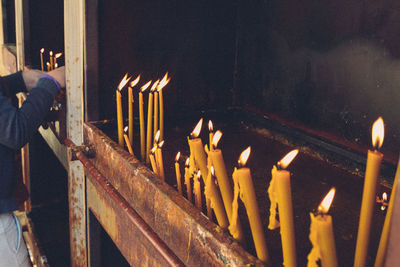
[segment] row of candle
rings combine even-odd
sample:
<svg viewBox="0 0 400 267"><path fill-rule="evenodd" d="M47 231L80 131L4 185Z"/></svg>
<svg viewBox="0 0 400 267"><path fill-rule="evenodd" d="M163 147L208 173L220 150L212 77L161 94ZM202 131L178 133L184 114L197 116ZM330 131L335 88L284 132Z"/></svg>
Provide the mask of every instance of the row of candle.
<svg viewBox="0 0 400 267"><path fill-rule="evenodd" d="M249 146L240 156L238 162L238 167L234 169L232 177L234 184L233 192L227 174L221 150L217 146L222 134L219 130L214 134L211 120L209 124L209 145L203 147L202 140L198 138L202 125L202 118L188 138L190 153L190 157L186 160L184 180L189 201L192 202L192 180L196 206L202 210L199 178L203 176L205 187L205 198L210 200L219 225L223 228L228 228L233 237L241 243L244 239L238 214L238 197L242 199L247 213L255 246L257 257L264 262L269 262L269 256L251 175L250 169L245 167L246 163L251 151ZM280 228L284 266L297 266L290 174L286 169L300 151L294 149L278 162L272 169L272 177L268 191L271 203L268 229ZM383 120L379 118L373 125L373 142L374 150L368 152L367 166L357 242L354 266L365 266L366 255L368 248L372 214L374 207L377 181L383 155L378 150L382 146L384 134ZM333 230L332 217L327 214L336 190L332 188L319 206L316 213L310 213L311 224L309 237L313 247L308 257L308 266L317 266L319 260L323 266L338 266ZM390 222L392 199L391 201L380 244L375 266L383 266L379 263L384 256ZM181 155L179 151L174 161L178 192L183 195L182 185L179 161ZM279 221L275 219L277 209L279 213Z"/></svg>
<svg viewBox="0 0 400 267"><path fill-rule="evenodd" d="M49 72L50 71L58 67L57 59L62 56L62 52L54 54L53 51L50 51L49 54L49 61L46 62L47 71ZM40 51L41 69L43 72L44 70L44 60L43 55L45 50L43 47Z"/></svg>

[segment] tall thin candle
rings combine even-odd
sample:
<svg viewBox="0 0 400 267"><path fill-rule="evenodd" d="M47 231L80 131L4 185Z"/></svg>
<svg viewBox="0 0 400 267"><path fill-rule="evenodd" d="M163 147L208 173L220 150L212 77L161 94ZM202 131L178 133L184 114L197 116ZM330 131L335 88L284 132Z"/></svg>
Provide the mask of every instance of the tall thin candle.
<svg viewBox="0 0 400 267"><path fill-rule="evenodd" d="M197 208L201 211L202 211L202 199L201 192L200 181L201 171L199 170L194 177L194 182L193 189L195 197L195 204Z"/></svg>
<svg viewBox="0 0 400 267"><path fill-rule="evenodd" d="M187 158L185 162L185 173L184 175L185 183L187 191L187 196L188 200L192 203L192 193L191 178L192 174L190 172L190 158Z"/></svg>
<svg viewBox="0 0 400 267"><path fill-rule="evenodd" d="M145 161L146 155L145 133L144 116L144 110L143 93L150 85L152 81L150 81L146 83L146 84L142 86L140 91L139 94L139 110L140 130L140 135L141 153L141 157L142 161Z"/></svg>
<svg viewBox="0 0 400 267"><path fill-rule="evenodd" d="M159 129L159 112L158 110L159 106L158 102L159 98L158 97L158 93L155 89L156 89L159 83L159 80L158 80L153 84L152 91L154 91L154 114L153 133L154 136ZM154 87L154 90L153 88Z"/></svg>
<svg viewBox="0 0 400 267"><path fill-rule="evenodd" d="M53 70L54 66L53 59L53 51L51 51L49 52L50 62L50 70Z"/></svg>
<svg viewBox="0 0 400 267"><path fill-rule="evenodd" d="M134 100L133 95L133 87L136 86L140 79L140 75L138 75L138 76L135 80L131 81L130 85L128 88L128 126L129 139L131 143L132 145L133 143L133 114L133 104Z"/></svg>
<svg viewBox="0 0 400 267"><path fill-rule="evenodd" d="M160 82L158 86L159 98L159 108L160 116L159 120L160 124L159 123L160 135L160 140L164 140L164 105L163 92L163 88L169 83L170 79L169 77L168 79L168 71L164 76Z"/></svg>
<svg viewBox="0 0 400 267"><path fill-rule="evenodd" d="M118 89L116 90L116 94L117 114L117 124L118 138L118 142L120 146L123 146L124 141L123 136L123 119L122 106L121 95L121 91L129 81L130 80L130 76L128 79L128 74L127 72L121 81L118 86Z"/></svg>
<svg viewBox="0 0 400 267"><path fill-rule="evenodd" d="M128 132L128 127L127 125L124 129L124 139L129 152L132 155L134 155L131 143L127 135L126 134L127 130Z"/></svg>
<svg viewBox="0 0 400 267"><path fill-rule="evenodd" d="M152 126L153 120L152 122L153 110L153 94L152 90L150 90L148 100L148 104L147 123L147 131L146 150L146 163L150 162L149 161L149 155L152 144Z"/></svg>
<svg viewBox="0 0 400 267"><path fill-rule="evenodd" d="M181 174L179 161L181 153L179 152L178 152L175 159L175 170L177 185L178 192L182 195L183 195L181 180Z"/></svg>
<svg viewBox="0 0 400 267"><path fill-rule="evenodd" d="M41 71L44 71L44 64L43 57L44 49L43 47L40 51L41 66Z"/></svg>

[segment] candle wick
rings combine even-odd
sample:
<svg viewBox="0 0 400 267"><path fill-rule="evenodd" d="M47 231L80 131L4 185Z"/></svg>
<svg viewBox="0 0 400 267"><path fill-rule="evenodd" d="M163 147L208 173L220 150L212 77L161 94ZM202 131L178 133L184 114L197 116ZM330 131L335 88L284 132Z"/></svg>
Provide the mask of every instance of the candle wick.
<svg viewBox="0 0 400 267"><path fill-rule="evenodd" d="M282 170L283 169L280 162L278 162L277 165L277 170Z"/></svg>

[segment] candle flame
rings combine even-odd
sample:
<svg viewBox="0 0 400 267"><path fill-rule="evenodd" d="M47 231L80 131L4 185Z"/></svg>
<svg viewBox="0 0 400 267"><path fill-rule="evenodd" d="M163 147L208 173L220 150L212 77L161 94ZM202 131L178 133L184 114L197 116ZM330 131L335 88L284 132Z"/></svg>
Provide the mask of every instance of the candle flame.
<svg viewBox="0 0 400 267"><path fill-rule="evenodd" d="M165 86L169 83L170 79L168 76L168 72L167 72L162 79L158 85L157 90L158 91L162 90Z"/></svg>
<svg viewBox="0 0 400 267"><path fill-rule="evenodd" d="M128 79L128 73L126 73L122 80L120 82L118 86L118 90L121 91L129 81L131 78L130 76Z"/></svg>
<svg viewBox="0 0 400 267"><path fill-rule="evenodd" d="M387 204L387 194L385 191L382 195L382 202L381 209L383 212L386 208Z"/></svg>
<svg viewBox="0 0 400 267"><path fill-rule="evenodd" d="M187 158L185 162L185 167L189 167L190 159L191 158Z"/></svg>
<svg viewBox="0 0 400 267"><path fill-rule="evenodd" d="M54 67L57 68L58 68L58 63L55 63Z"/></svg>
<svg viewBox="0 0 400 267"><path fill-rule="evenodd" d="M140 75L141 77L140 73L137 78L135 80L131 81L130 85L132 88L137 85L140 79Z"/></svg>
<svg viewBox="0 0 400 267"><path fill-rule="evenodd" d="M44 53L44 49L43 47L40 51L40 53Z"/></svg>
<svg viewBox="0 0 400 267"><path fill-rule="evenodd" d="M158 130L155 135L154 140L155 143L158 143L160 136L160 130Z"/></svg>
<svg viewBox="0 0 400 267"><path fill-rule="evenodd" d="M193 137L197 138L199 135L202 127L203 119L204 118L201 118L195 127L191 134Z"/></svg>
<svg viewBox="0 0 400 267"><path fill-rule="evenodd" d="M201 176L201 172L202 171L198 170L197 175L199 178Z"/></svg>
<svg viewBox="0 0 400 267"><path fill-rule="evenodd" d="M211 166L210 169L211 175L214 176L215 175L215 171L213 166Z"/></svg>
<svg viewBox="0 0 400 267"><path fill-rule="evenodd" d="M278 163L278 164L282 169L286 169L288 166L297 155L299 151L299 149L295 149L297 150L293 150L283 157Z"/></svg>
<svg viewBox="0 0 400 267"><path fill-rule="evenodd" d="M141 92L143 92L149 87L152 82L152 80L150 80L150 81L146 83L146 84L141 87Z"/></svg>
<svg viewBox="0 0 400 267"><path fill-rule="evenodd" d="M382 195L382 199L383 201L387 201L387 194L385 191Z"/></svg>
<svg viewBox="0 0 400 267"><path fill-rule="evenodd" d="M151 92L155 91L156 88L159 83L159 79L155 81L150 90L151 90Z"/></svg>
<svg viewBox="0 0 400 267"><path fill-rule="evenodd" d="M163 144L164 146L165 140L163 140L159 142L158 147L161 148L162 148Z"/></svg>
<svg viewBox="0 0 400 267"><path fill-rule="evenodd" d="M53 56L53 51L50 51L49 54L51 56Z"/></svg>
<svg viewBox="0 0 400 267"><path fill-rule="evenodd" d="M328 213L329 209L331 205L332 204L336 189L333 187L328 193L325 197L320 204L318 208L318 211L324 214Z"/></svg>
<svg viewBox="0 0 400 267"><path fill-rule="evenodd" d="M124 132L127 132L128 131L128 127L127 125L124 129Z"/></svg>
<svg viewBox="0 0 400 267"><path fill-rule="evenodd" d="M63 53L61 52L56 54L55 53L55 58L57 58L61 57Z"/></svg>
<svg viewBox="0 0 400 267"><path fill-rule="evenodd" d="M151 149L151 153L154 154L157 148L157 145L156 145Z"/></svg>
<svg viewBox="0 0 400 267"><path fill-rule="evenodd" d="M239 158L238 162L240 167L241 167L245 166L250 155L251 151L251 146L250 146L242 152Z"/></svg>
<svg viewBox="0 0 400 267"><path fill-rule="evenodd" d="M50 66L50 63L48 62L45 63L47 64L45 65Z"/></svg>
<svg viewBox="0 0 400 267"><path fill-rule="evenodd" d="M178 152L176 156L175 161L178 162L180 158L181 152Z"/></svg>
<svg viewBox="0 0 400 267"><path fill-rule="evenodd" d="M378 149L381 148L382 145L384 140L384 123L382 118L380 117L374 122L372 132L372 141L373 147Z"/></svg>
<svg viewBox="0 0 400 267"><path fill-rule="evenodd" d="M214 135L212 139L212 143L213 147L215 147L216 148L222 136L222 132L218 130Z"/></svg>
<svg viewBox="0 0 400 267"><path fill-rule="evenodd" d="M212 132L213 132L213 124L211 120L209 120L208 125L209 131Z"/></svg>

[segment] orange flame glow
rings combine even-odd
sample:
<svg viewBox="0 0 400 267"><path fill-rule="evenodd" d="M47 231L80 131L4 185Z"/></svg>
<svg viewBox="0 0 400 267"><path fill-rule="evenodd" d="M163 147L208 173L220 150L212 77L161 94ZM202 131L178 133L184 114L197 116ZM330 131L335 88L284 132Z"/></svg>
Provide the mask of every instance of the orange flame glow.
<svg viewBox="0 0 400 267"><path fill-rule="evenodd" d="M211 120L209 120L208 125L209 131L212 132L213 132L213 124Z"/></svg>
<svg viewBox="0 0 400 267"><path fill-rule="evenodd" d="M130 86L130 87L134 88L133 87L137 85L140 79L140 75L141 77L140 73L137 78L135 80L131 81Z"/></svg>
<svg viewBox="0 0 400 267"><path fill-rule="evenodd" d="M50 64L49 61L48 63L47 61L46 64L49 68Z"/></svg>
<svg viewBox="0 0 400 267"><path fill-rule="evenodd" d="M150 90L152 91L150 92L154 92L157 87L157 86L159 83L159 79L155 81Z"/></svg>
<svg viewBox="0 0 400 267"><path fill-rule="evenodd" d="M55 53L55 58L57 58L61 57L63 53L61 52L56 54Z"/></svg>
<svg viewBox="0 0 400 267"><path fill-rule="evenodd" d="M239 158L238 162L240 167L241 167L245 166L250 155L251 151L251 147L250 146L242 152Z"/></svg>
<svg viewBox="0 0 400 267"><path fill-rule="evenodd" d="M158 145L159 148L162 148L163 144L164 146L165 140L163 140L159 142Z"/></svg>
<svg viewBox="0 0 400 267"><path fill-rule="evenodd" d="M40 51L40 53L44 53L44 49L43 47Z"/></svg>
<svg viewBox="0 0 400 267"><path fill-rule="evenodd" d="M55 63L54 66L56 68L58 68L58 63Z"/></svg>
<svg viewBox="0 0 400 267"><path fill-rule="evenodd" d="M155 143L158 143L160 136L160 130L158 130L155 135L154 140Z"/></svg>
<svg viewBox="0 0 400 267"><path fill-rule="evenodd" d="M187 158L185 162L185 167L189 167L190 159L191 158Z"/></svg>
<svg viewBox="0 0 400 267"><path fill-rule="evenodd" d="M215 175L215 171L213 166L211 166L210 169L211 175L214 176Z"/></svg>
<svg viewBox="0 0 400 267"><path fill-rule="evenodd" d="M125 134L128 130L128 126L127 125L124 129Z"/></svg>
<svg viewBox="0 0 400 267"><path fill-rule="evenodd" d="M384 123L382 118L380 116L374 123L372 129L372 141L373 147L378 149L382 146L384 138Z"/></svg>
<svg viewBox="0 0 400 267"><path fill-rule="evenodd" d="M180 158L181 152L178 152L176 156L175 161L178 162Z"/></svg>
<svg viewBox="0 0 400 267"><path fill-rule="evenodd" d="M199 169L197 173L198 179L201 175L201 171Z"/></svg>
<svg viewBox="0 0 400 267"><path fill-rule="evenodd" d="M213 148L214 147L216 148L222 136L222 132L218 130L214 135L212 141Z"/></svg>
<svg viewBox="0 0 400 267"><path fill-rule="evenodd" d="M190 134L194 137L197 138L199 135L202 127L203 119L204 118L201 118L195 127L192 133Z"/></svg>
<svg viewBox="0 0 400 267"><path fill-rule="evenodd" d="M146 84L141 87L141 92L143 92L149 87L152 82L152 80L150 80L150 81L146 83Z"/></svg>
<svg viewBox="0 0 400 267"><path fill-rule="evenodd" d="M168 71L161 80L159 84L158 83L157 91L160 91L161 90L169 83L170 79L169 77L168 79Z"/></svg>
<svg viewBox="0 0 400 267"><path fill-rule="evenodd" d="M297 150L293 150L286 155L278 162L278 167L279 165L282 169L286 169L288 166L297 155L299 151L299 149L295 149Z"/></svg>
<svg viewBox="0 0 400 267"><path fill-rule="evenodd" d="M318 208L318 211L324 214L328 213L329 209L331 205L332 204L336 189L333 187L328 193L325 197L320 204Z"/></svg>
<svg viewBox="0 0 400 267"><path fill-rule="evenodd" d="M53 56L53 51L50 51L49 54L51 56Z"/></svg>
<svg viewBox="0 0 400 267"><path fill-rule="evenodd" d="M156 145L151 149L151 153L154 154L157 148L157 145Z"/></svg>
<svg viewBox="0 0 400 267"><path fill-rule="evenodd" d="M383 201L387 201L387 194L385 191L382 195L382 199Z"/></svg>
<svg viewBox="0 0 400 267"><path fill-rule="evenodd" d="M128 73L126 73L122 80L120 82L118 86L118 90L121 91L129 81L131 78L130 76L128 79Z"/></svg>

